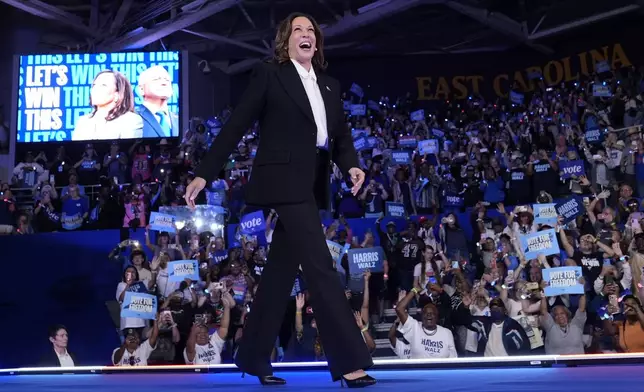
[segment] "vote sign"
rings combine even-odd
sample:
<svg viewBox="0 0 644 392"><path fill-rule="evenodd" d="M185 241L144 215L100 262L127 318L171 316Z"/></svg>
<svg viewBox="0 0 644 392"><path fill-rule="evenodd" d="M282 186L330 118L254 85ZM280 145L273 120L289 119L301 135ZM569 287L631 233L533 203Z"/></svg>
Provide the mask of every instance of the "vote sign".
<svg viewBox="0 0 644 392"><path fill-rule="evenodd" d="M573 177L579 177L585 175L585 171L584 162L581 160L576 160L572 161L564 161L560 162L560 173L561 179L567 179Z"/></svg>
<svg viewBox="0 0 644 392"><path fill-rule="evenodd" d="M243 234L253 234L259 232L264 231L266 228L263 211L261 210L254 212L243 216L240 222L240 232Z"/></svg>

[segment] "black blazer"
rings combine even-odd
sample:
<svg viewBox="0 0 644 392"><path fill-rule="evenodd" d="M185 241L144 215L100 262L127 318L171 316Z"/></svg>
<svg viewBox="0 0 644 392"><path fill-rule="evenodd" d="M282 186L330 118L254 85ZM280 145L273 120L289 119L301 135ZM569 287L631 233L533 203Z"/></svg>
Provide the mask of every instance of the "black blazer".
<svg viewBox="0 0 644 392"><path fill-rule="evenodd" d="M317 165L316 143L317 129L310 104L300 77L291 60L281 64L271 63L260 63L253 71L247 88L236 108L196 170L194 176L203 178L209 183L215 179L227 161L230 154L245 133L255 121L259 119L260 139L250 180L246 187L246 202L252 205L266 206L278 204L303 202L315 197L319 204L327 205L329 181L323 181L326 189L315 188L317 195L313 192ZM346 125L339 82L316 70L317 82L325 105L330 157L345 175L351 167L360 167L351 134ZM325 175L331 174L327 165Z"/></svg>
<svg viewBox="0 0 644 392"><path fill-rule="evenodd" d="M40 359L38 366L45 367L61 367L60 360L59 362L58 356L51 346L43 355ZM79 362L77 360L76 356L72 353L68 351L68 353L73 361L75 366L79 366Z"/></svg>

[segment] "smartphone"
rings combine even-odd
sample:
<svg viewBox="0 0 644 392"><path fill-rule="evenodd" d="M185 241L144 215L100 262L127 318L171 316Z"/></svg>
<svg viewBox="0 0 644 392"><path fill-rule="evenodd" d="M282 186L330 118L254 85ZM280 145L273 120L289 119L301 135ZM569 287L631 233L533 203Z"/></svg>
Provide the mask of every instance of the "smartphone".
<svg viewBox="0 0 644 392"><path fill-rule="evenodd" d="M49 183L52 184L55 182L55 177L54 175L50 175L49 178Z"/></svg>
<svg viewBox="0 0 644 392"><path fill-rule="evenodd" d="M610 259L604 259L603 264L603 266L612 266L612 260Z"/></svg>
<svg viewBox="0 0 644 392"><path fill-rule="evenodd" d="M203 314L199 314L195 315L195 324L203 324L204 320Z"/></svg>
<svg viewBox="0 0 644 392"><path fill-rule="evenodd" d="M531 291L540 289L539 288L539 284L535 282L530 282L526 284L526 289Z"/></svg>
<svg viewBox="0 0 644 392"><path fill-rule="evenodd" d="M118 179L118 177L114 176L113 179L114 184L117 185L119 184Z"/></svg>
<svg viewBox="0 0 644 392"><path fill-rule="evenodd" d="M431 284L437 284L437 280L434 276L430 276L428 279Z"/></svg>
<svg viewBox="0 0 644 392"><path fill-rule="evenodd" d="M224 288L224 283L222 282L216 282L213 284L213 288L216 290L223 290Z"/></svg>
<svg viewBox="0 0 644 392"><path fill-rule="evenodd" d="M451 269L452 267L452 269L456 269L460 268L459 262L457 261L452 261Z"/></svg>

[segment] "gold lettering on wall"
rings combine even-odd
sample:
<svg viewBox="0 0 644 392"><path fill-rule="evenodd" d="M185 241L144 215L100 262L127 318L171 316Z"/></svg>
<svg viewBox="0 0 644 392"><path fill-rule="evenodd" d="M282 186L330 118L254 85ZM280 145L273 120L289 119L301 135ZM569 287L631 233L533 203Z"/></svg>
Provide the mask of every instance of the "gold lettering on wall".
<svg viewBox="0 0 644 392"><path fill-rule="evenodd" d="M467 87L463 84L465 80L466 76L455 76L452 80L452 85L455 91L454 92L454 98L457 99L465 99L468 95L468 91Z"/></svg>
<svg viewBox="0 0 644 392"><path fill-rule="evenodd" d="M544 72L543 74L546 85L553 85L558 84L562 81L563 77L563 68L561 64L557 61L549 61L544 67Z"/></svg>
<svg viewBox="0 0 644 392"><path fill-rule="evenodd" d="M418 100L430 100L434 99L431 93L431 85L432 77L417 77L418 93Z"/></svg>
<svg viewBox="0 0 644 392"><path fill-rule="evenodd" d="M501 85L501 80L505 80L505 81L509 80L509 78L507 74L500 74L495 77L493 83L493 88L496 95L503 98L507 98L508 97L508 93L503 91Z"/></svg>
<svg viewBox="0 0 644 392"><path fill-rule="evenodd" d="M539 81L531 79L527 76L533 73L542 73L545 85L554 85L564 82L578 81L581 75L588 75L594 72L596 62L601 61L609 61L613 70L633 65L619 42L611 46L606 46L579 53L575 56L569 56L556 60L550 60L544 65L532 65L524 69L509 73L500 74L491 79L491 86L487 85L484 76L476 75L440 76L436 77L424 76L416 77L418 93L417 91L417 100L458 99L464 99L472 95L480 94L482 90L486 90L491 87L496 96L506 98L509 94L509 90L513 88L517 91L526 92L534 91Z"/></svg>
<svg viewBox="0 0 644 392"><path fill-rule="evenodd" d="M571 70L570 57L567 57L563 59L562 60L564 72L564 81L568 82L576 80L580 79L579 78L579 72L578 72L573 75L572 74Z"/></svg>

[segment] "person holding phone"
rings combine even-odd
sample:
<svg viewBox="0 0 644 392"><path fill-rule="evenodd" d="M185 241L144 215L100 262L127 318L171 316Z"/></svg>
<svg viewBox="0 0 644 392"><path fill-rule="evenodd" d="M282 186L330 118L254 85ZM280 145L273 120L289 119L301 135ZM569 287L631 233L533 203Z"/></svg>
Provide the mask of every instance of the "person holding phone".
<svg viewBox="0 0 644 392"><path fill-rule="evenodd" d="M196 320L191 329L183 354L186 365L212 365L221 363L221 353L224 348L226 338L229 330L231 309L235 307L235 301L229 293L221 292L221 299L224 309L222 317L218 328L216 332L209 336L208 333L209 329L203 318Z"/></svg>
<svg viewBox="0 0 644 392"><path fill-rule="evenodd" d="M364 343L336 272L324 237L320 231L321 224L319 209L328 209L330 161L334 161L353 184L352 193L357 196L366 177L360 166L351 135L346 126L339 83L324 73L323 37L321 28L310 16L295 12L281 22L277 30L274 62L258 65L251 75L248 87L236 109L195 171L195 178L187 187L185 197L187 205L194 208L197 196L219 173L233 150L253 122L259 121L262 135L253 164L253 174L246 188L246 204L276 209L279 216L274 232L267 266L263 272L253 309L248 318L235 362L242 371L257 377L263 385L282 385L286 380L274 376L270 361L275 341L283 321L293 284L300 265L309 287L333 381L343 380L349 387L362 387L375 384L376 380L363 372L373 364L369 351Z"/></svg>
<svg viewBox="0 0 644 392"><path fill-rule="evenodd" d="M623 309L623 320L615 321L611 319L604 320L604 327L606 334L615 338L616 344L620 352L633 353L640 353L644 352L644 311L640 302L634 295L627 295L622 299Z"/></svg>
<svg viewBox="0 0 644 392"><path fill-rule="evenodd" d="M457 353L454 338L450 330L438 325L439 317L439 309L432 303L427 304L422 308L421 315L421 322L409 316L407 312L407 308L410 303L420 292L418 288L414 288L408 293L401 291L402 300L396 305L396 312L401 325L400 330L405 338L409 343L411 352L409 356L413 359L432 358L457 358Z"/></svg>
<svg viewBox="0 0 644 392"><path fill-rule="evenodd" d="M435 253L433 248L430 246L426 246L422 252L423 256L423 261L414 266L414 280L413 287L420 287L424 290L428 283L436 284L440 285L439 281L441 278L441 272L450 264L449 261L442 252Z"/></svg>

